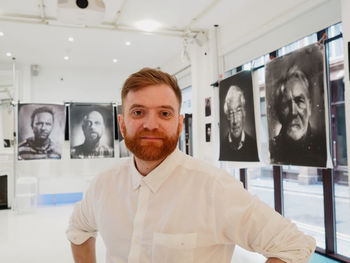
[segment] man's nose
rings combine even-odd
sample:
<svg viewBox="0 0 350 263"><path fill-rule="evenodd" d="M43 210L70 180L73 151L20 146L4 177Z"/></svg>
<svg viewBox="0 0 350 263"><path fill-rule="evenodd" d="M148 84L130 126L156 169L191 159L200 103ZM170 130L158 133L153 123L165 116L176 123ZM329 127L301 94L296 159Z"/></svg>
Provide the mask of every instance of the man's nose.
<svg viewBox="0 0 350 263"><path fill-rule="evenodd" d="M149 113L145 118L143 125L143 127L150 130L157 129L159 126L158 122L158 118L156 114L154 113Z"/></svg>
<svg viewBox="0 0 350 263"><path fill-rule="evenodd" d="M291 103L291 111L292 115L297 115L298 111L297 109L297 105L293 100Z"/></svg>

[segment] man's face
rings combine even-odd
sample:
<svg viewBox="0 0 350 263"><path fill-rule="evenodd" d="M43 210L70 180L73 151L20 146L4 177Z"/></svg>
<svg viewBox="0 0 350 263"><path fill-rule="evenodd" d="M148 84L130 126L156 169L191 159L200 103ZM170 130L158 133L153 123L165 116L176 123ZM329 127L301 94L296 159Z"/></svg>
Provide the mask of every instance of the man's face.
<svg viewBox="0 0 350 263"><path fill-rule="evenodd" d="M88 114L88 115L84 117L82 127L83 131L86 141L91 142L98 142L102 136L104 131L104 123L102 115L98 112L97 111L93 111Z"/></svg>
<svg viewBox="0 0 350 263"><path fill-rule="evenodd" d="M46 112L42 112L35 115L32 128L33 130L34 136L36 140L44 140L48 138L52 130L53 126L53 117L50 113Z"/></svg>
<svg viewBox="0 0 350 263"><path fill-rule="evenodd" d="M281 107L281 122L282 126L286 133L285 135L291 139L295 141L299 140L306 134L308 126L309 119L311 114L311 107L307 89L304 84L304 83L297 79L294 78L289 80L286 84L282 94Z"/></svg>
<svg viewBox="0 0 350 263"><path fill-rule="evenodd" d="M227 102L227 112L226 116L229 123L230 133L232 137L233 135L233 139L240 139L240 137L244 128L245 109L243 107L241 98L242 94L238 92L236 96L232 96Z"/></svg>
<svg viewBox="0 0 350 263"><path fill-rule="evenodd" d="M121 130L125 140L126 145L133 154L139 159L147 161L153 161L162 160L174 150L177 144L179 136L182 130L183 116L179 114L179 103L173 90L168 85L162 84L157 85L153 85L142 88L136 91L132 91L128 93L123 103L123 115L118 115Z"/></svg>

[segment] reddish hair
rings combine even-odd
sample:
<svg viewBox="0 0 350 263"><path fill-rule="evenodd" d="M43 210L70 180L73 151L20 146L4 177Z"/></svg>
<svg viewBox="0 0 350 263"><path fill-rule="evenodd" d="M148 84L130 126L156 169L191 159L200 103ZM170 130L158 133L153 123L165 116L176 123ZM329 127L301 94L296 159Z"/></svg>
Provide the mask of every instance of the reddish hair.
<svg viewBox="0 0 350 263"><path fill-rule="evenodd" d="M179 109L181 108L182 96L181 91L178 85L176 78L167 73L157 69L148 68L144 68L139 71L129 76L126 80L121 91L122 105L124 105L124 101L127 95L131 91L136 91L143 88L147 87L147 86L163 84L168 85L174 92L179 103Z"/></svg>

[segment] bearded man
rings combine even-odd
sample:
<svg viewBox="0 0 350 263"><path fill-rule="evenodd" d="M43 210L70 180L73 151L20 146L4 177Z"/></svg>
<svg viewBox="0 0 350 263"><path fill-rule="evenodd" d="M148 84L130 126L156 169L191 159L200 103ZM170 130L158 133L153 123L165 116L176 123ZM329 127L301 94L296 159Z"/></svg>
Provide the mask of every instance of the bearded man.
<svg viewBox="0 0 350 263"><path fill-rule="evenodd" d="M172 76L159 70L145 68L129 77L124 84L121 95L123 111L118 117L120 126L127 145L133 156L121 159L114 167L95 178L82 201L75 206L67 232L67 236L70 241L75 262L96 262L95 249L95 241L97 230L102 235L107 251L106 262L113 263L159 262L194 263L218 262L230 263L235 245L264 254L268 258L267 262L307 262L315 247L315 240L297 230L296 226L245 190L241 183L224 171L184 154L176 147L182 127L183 117L180 113L181 93L176 81Z"/></svg>
<svg viewBox="0 0 350 263"><path fill-rule="evenodd" d="M106 144L102 143L102 137L105 131L105 124L103 116L99 111L93 110L88 113L83 117L82 126L83 133L85 138L83 144L73 147L71 151L71 158L77 159L84 158L95 158L114 157L114 150Z"/></svg>
<svg viewBox="0 0 350 263"><path fill-rule="evenodd" d="M312 112L311 107L310 87L309 82L306 76L297 66L293 66L288 71L285 77L281 82L275 93L275 110L277 118L281 126L280 133L270 141L271 161L276 164L309 166L320 167L325 167L327 157L326 153L325 138L320 135L317 130L312 127L310 120Z"/></svg>

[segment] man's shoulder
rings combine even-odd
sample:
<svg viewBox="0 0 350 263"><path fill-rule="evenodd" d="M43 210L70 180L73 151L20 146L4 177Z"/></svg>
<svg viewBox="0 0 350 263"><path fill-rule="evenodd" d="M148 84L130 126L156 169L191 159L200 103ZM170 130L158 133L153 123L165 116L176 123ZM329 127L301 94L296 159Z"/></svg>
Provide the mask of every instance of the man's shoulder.
<svg viewBox="0 0 350 263"><path fill-rule="evenodd" d="M108 167L96 175L94 181L95 184L98 185L109 183L113 180L118 180L122 178L129 177L130 172L131 168L131 163L130 158L124 158L120 159L117 159L115 163L111 166Z"/></svg>
<svg viewBox="0 0 350 263"><path fill-rule="evenodd" d="M256 139L252 136L249 134L245 132L245 140L246 144L251 145L256 145Z"/></svg>
<svg viewBox="0 0 350 263"><path fill-rule="evenodd" d="M196 174L202 176L203 178L208 177L214 177L220 174L227 174L225 173L227 172L222 169L207 161L201 160L197 158L187 155L184 154L184 158L180 165L184 168L185 168L189 175L193 175Z"/></svg>
<svg viewBox="0 0 350 263"><path fill-rule="evenodd" d="M18 147L27 147L31 146L34 140L34 139L33 137L29 137L27 138L23 141L18 144Z"/></svg>

